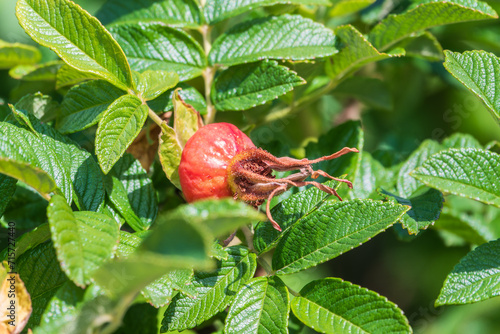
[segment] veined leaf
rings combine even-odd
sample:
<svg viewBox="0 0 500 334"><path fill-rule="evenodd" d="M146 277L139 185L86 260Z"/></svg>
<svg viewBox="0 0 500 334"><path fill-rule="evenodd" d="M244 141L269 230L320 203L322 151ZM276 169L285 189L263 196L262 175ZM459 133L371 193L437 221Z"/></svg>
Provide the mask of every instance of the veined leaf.
<svg viewBox="0 0 500 334"><path fill-rule="evenodd" d="M199 128L203 126L203 122L200 116L199 112L193 109L193 107L185 103L182 99L179 94L180 88L174 92L172 99L174 110L174 117L173 124L177 139L182 148L184 147L186 143L191 137Z"/></svg>
<svg viewBox="0 0 500 334"><path fill-rule="evenodd" d="M57 291L55 295L50 300L42 316L41 326L50 326L57 322L61 321L61 319L68 321L72 321L76 316L78 307L82 304L84 297L84 290L70 281L66 281ZM37 326L35 333L38 334L36 331L38 328Z"/></svg>
<svg viewBox="0 0 500 334"><path fill-rule="evenodd" d="M48 223L43 223L32 230L24 234L20 237L16 239L15 246L15 255L16 259L24 253L49 240L51 236L50 233L50 228ZM8 259L6 258L8 248L5 248L0 254L0 260Z"/></svg>
<svg viewBox="0 0 500 334"><path fill-rule="evenodd" d="M104 112L110 104L121 96L125 94L124 91L103 80L93 80L83 83L70 89L63 99L61 106L61 113L60 117L57 121L57 129L63 133L71 133L83 130L98 123Z"/></svg>
<svg viewBox="0 0 500 334"><path fill-rule="evenodd" d="M214 80L211 97L217 111L238 110L245 110L275 99L279 96L283 95L292 90L294 86L305 84L305 80L300 77L294 72L274 61L266 61L235 66L220 73Z"/></svg>
<svg viewBox="0 0 500 334"><path fill-rule="evenodd" d="M387 202L367 200L353 200L340 202L326 203L291 227L283 236L276 248L272 261L273 270L280 274L288 274L300 271L331 259L363 243L391 226L400 219L409 207ZM305 240L304 235L309 236Z"/></svg>
<svg viewBox="0 0 500 334"><path fill-rule="evenodd" d="M0 192L2 195L0 198L0 217L3 216L5 210L9 204L15 192L17 180L13 178L3 174L0 174Z"/></svg>
<svg viewBox="0 0 500 334"><path fill-rule="evenodd" d="M403 313L396 305L374 292L337 278L326 278L309 283L300 291L299 296L292 300L291 306L295 315L308 326L323 333L371 333L375 334L408 333L412 332L408 322Z"/></svg>
<svg viewBox="0 0 500 334"><path fill-rule="evenodd" d="M161 132L159 142L159 149L158 153L160 162L163 170L170 181L179 189L181 189L178 172L178 169L180 162L182 152L182 148L176 137L175 131L168 125L164 124L161 128Z"/></svg>
<svg viewBox="0 0 500 334"><path fill-rule="evenodd" d="M139 80L136 86L137 90L141 93L145 100L151 100L156 98L169 89L173 88L178 82L179 78L177 74L173 72L159 70L151 71L153 70L148 70L139 74Z"/></svg>
<svg viewBox="0 0 500 334"><path fill-rule="evenodd" d="M329 6L332 4L327 0L207 0L204 9L204 14L206 21L210 24L214 24L223 20L263 6L272 6L278 4L311 5L320 5Z"/></svg>
<svg viewBox="0 0 500 334"><path fill-rule="evenodd" d="M125 1L119 0L109 0L100 9L96 15L100 22L106 25L146 22L159 22L171 26L183 26L193 28L199 26L203 21L200 8L196 0L129 0Z"/></svg>
<svg viewBox="0 0 500 334"><path fill-rule="evenodd" d="M148 101L148 104L152 110L159 112L162 111L166 112L172 110L173 110L173 100L174 92L177 91L181 99L186 103L190 105L197 111L201 114L206 114L206 101L203 95L195 88L184 83L180 83L177 87L182 90L174 89L169 90L152 101Z"/></svg>
<svg viewBox="0 0 500 334"><path fill-rule="evenodd" d="M485 2L473 0L449 0L443 1L429 0L425 0L415 7L401 14L390 15L375 26L367 37L378 50L385 50L402 39L414 33L436 26L460 22L476 20L491 19L498 17L497 13Z"/></svg>
<svg viewBox="0 0 500 334"><path fill-rule="evenodd" d="M113 102L104 113L99 123L96 135L96 154L103 171L106 175L118 160L125 152L128 147L139 133L147 118L148 112L148 108L138 97L131 95L124 95Z"/></svg>
<svg viewBox="0 0 500 334"><path fill-rule="evenodd" d="M73 85L78 84L84 81L96 79L100 79L100 77L96 75L89 72L82 72L68 65L63 65L58 71L56 75L56 90L59 90L64 87Z"/></svg>
<svg viewBox="0 0 500 334"><path fill-rule="evenodd" d="M283 235L294 224L313 212L319 207L328 199L333 196L314 187L308 189L297 193L283 200L271 209L271 215L279 224L282 229L282 233L276 230L269 221L263 221L259 222L255 229L254 242L254 246L257 251L261 253L265 252L271 249ZM337 190L340 185L337 181L330 180L323 184Z"/></svg>
<svg viewBox="0 0 500 334"><path fill-rule="evenodd" d="M162 70L177 73L180 81L185 81L201 75L207 63L206 57L202 48L193 38L183 31L168 27L162 24L156 23L138 23L134 24L123 24L109 28L111 33L123 49L132 69L138 72L142 72L146 70Z"/></svg>
<svg viewBox="0 0 500 334"><path fill-rule="evenodd" d="M500 259L498 255L500 252L500 240L496 240L479 246L467 254L455 267L446 279L442 288L440 294L435 302L436 306L455 304L466 304L485 300L500 295Z"/></svg>
<svg viewBox="0 0 500 334"><path fill-rule="evenodd" d="M332 55L337 52L335 45L335 36L331 30L318 23L300 16L282 15L283 16L261 18L241 23L219 37L214 43L209 55L210 64L235 65L265 59L280 59L301 60L318 58Z"/></svg>
<svg viewBox="0 0 500 334"><path fill-rule="evenodd" d="M57 186L51 176L44 171L27 163L14 160L7 158L0 157L0 173L7 175L23 182L30 186L40 193L45 199L49 200L49 194L58 191Z"/></svg>
<svg viewBox="0 0 500 334"><path fill-rule="evenodd" d="M15 109L19 110L23 110L27 114L31 114L41 121L46 122L50 121L56 117L59 111L59 104L50 97L50 96L39 93L26 95L15 104ZM15 112L14 110L11 111Z"/></svg>
<svg viewBox="0 0 500 334"><path fill-rule="evenodd" d="M424 188L424 191L418 191L409 198L404 198L390 193L386 191L382 190L382 195L387 198L393 197L397 203L408 206L411 208L403 217L401 220L403 227L408 230L409 234L418 234L420 230L427 229L429 225L433 224L440 216L441 211L443 207L444 198L441 192L437 190Z"/></svg>
<svg viewBox="0 0 500 334"><path fill-rule="evenodd" d="M433 140L425 140L408 158L401 167L399 171L397 184L398 194L403 197L408 198L419 188L423 185L421 182L410 176L410 172L420 166L434 154L442 150L442 146Z"/></svg>
<svg viewBox="0 0 500 334"><path fill-rule="evenodd" d="M126 154L115 164L108 177L112 178L107 185L107 190L111 201L134 230L139 231L148 229L156 217L158 206L155 191L152 185L152 182L145 171L137 160L130 154Z"/></svg>
<svg viewBox="0 0 500 334"><path fill-rule="evenodd" d="M444 65L449 72L482 100L491 112L496 121L500 124L500 70L500 59L493 54L482 51L474 51L459 53L449 51L445 51L445 55L446 59Z"/></svg>
<svg viewBox="0 0 500 334"><path fill-rule="evenodd" d="M72 209L65 201L63 197L56 195L50 200L47 212L48 219L51 229L51 233L60 263L63 270L74 283L80 287L84 287L90 283L92 273L103 263L111 258L119 237L119 228L115 221L108 216L95 212L86 212L82 211L73 213Z"/></svg>
<svg viewBox="0 0 500 334"><path fill-rule="evenodd" d="M133 84L130 68L123 52L118 44L96 18L93 17L79 6L68 0L18 0L16 7L16 14L21 25L25 30L37 43L50 48L55 52L67 63L78 70L95 74L123 89L132 88ZM99 36L98 40L94 36Z"/></svg>
<svg viewBox="0 0 500 334"><path fill-rule="evenodd" d="M359 11L367 7L375 2L375 0L333 0L333 7L328 14L331 16L339 16L348 15Z"/></svg>
<svg viewBox="0 0 500 334"><path fill-rule="evenodd" d="M450 149L434 155L421 166L410 174L427 185L445 192L469 198L500 207L500 190L498 186L498 181L500 178L500 155L489 151L478 149Z"/></svg>
<svg viewBox="0 0 500 334"><path fill-rule="evenodd" d="M8 69L14 67L18 65L25 65L34 64L40 61L41 55L37 48L32 46L27 45L18 43L8 43L4 41L0 40L0 69Z"/></svg>
<svg viewBox="0 0 500 334"><path fill-rule="evenodd" d="M27 325L27 328L33 328L39 324L43 313L46 307L49 303L52 297L56 294L58 290L68 279L60 267L53 244L50 242L43 243L22 255L18 258L17 263L18 272L26 287L31 297L33 311Z"/></svg>
<svg viewBox="0 0 500 334"><path fill-rule="evenodd" d="M245 248L240 246L234 246L226 249L229 256L227 260L217 261L217 270L210 272L196 272L192 284L196 290L197 294L196 298L187 297L181 294L176 295L166 310L162 322L161 331L176 330L182 330L188 328L192 328L204 321L209 319L219 312L225 309L230 302L235 298L238 291L253 277L256 267L256 256Z"/></svg>
<svg viewBox="0 0 500 334"><path fill-rule="evenodd" d="M273 333L288 333L289 298L288 291L284 283L275 275L270 277L258 277L253 279L241 288L231 306L225 324L225 333L229 334L233 333L237 334L242 333L260 333L264 332Z"/></svg>
<svg viewBox="0 0 500 334"><path fill-rule="evenodd" d="M240 201L236 201L232 199L209 200L198 201L194 203L180 206L168 214L169 217L179 217L197 224L202 224L208 227L215 236L221 236L234 231L239 227L254 221L264 220L265 216L257 210L246 204Z"/></svg>
<svg viewBox="0 0 500 334"><path fill-rule="evenodd" d="M327 60L326 70L329 77L337 81L343 78L350 73L362 66L368 63L381 60L386 59L392 56L398 56L402 54L398 54L392 55L384 53L380 53L360 32L350 25L349 25L339 27L334 31L339 41L336 46L340 50L338 54L336 54Z"/></svg>
<svg viewBox="0 0 500 334"><path fill-rule="evenodd" d="M460 133L455 133L450 136L444 139L441 144L445 148L458 148L456 149L465 148L473 148L482 149L483 147L477 139L472 136L468 134Z"/></svg>
<svg viewBox="0 0 500 334"><path fill-rule="evenodd" d="M415 36L411 36L404 39L400 42L395 45L395 49L399 48L403 48L405 51L405 55L418 58L422 58L431 61L442 61L444 57L443 50L441 45L434 35L426 31L425 31Z"/></svg>

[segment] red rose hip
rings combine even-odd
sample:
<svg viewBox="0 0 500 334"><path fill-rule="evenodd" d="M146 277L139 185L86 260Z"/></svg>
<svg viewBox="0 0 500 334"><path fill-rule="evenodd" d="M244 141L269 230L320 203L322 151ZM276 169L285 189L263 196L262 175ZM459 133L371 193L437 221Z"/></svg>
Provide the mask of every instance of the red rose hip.
<svg viewBox="0 0 500 334"><path fill-rule="evenodd" d="M317 182L304 180L310 176L314 179L321 175L325 177L345 183L352 188L352 183L347 180L335 178L320 170L314 171L310 165L321 161L333 159L350 152L359 152L354 148L345 148L331 155L313 160L304 159L300 160L287 157L278 158L255 146L248 137L235 126L228 123L213 123L200 128L187 142L183 150L179 167L179 175L181 187L187 201L192 202L201 199L231 197L245 201L257 208L267 199L266 212L269 219L277 230L281 230L278 224L271 216L269 202L275 196L294 186L298 187L308 185L312 185L341 199L334 189ZM273 171L285 171L298 170L298 172L281 179L277 179L272 175Z"/></svg>

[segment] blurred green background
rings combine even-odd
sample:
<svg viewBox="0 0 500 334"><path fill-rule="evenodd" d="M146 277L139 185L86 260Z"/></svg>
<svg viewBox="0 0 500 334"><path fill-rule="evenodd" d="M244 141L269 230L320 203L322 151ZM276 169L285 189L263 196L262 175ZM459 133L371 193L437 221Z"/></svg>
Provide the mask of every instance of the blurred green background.
<svg viewBox="0 0 500 334"><path fill-rule="evenodd" d="M470 93L444 69L441 62L434 62L413 58L393 58L366 67L360 72L381 79L389 93L391 108L385 109L362 104L338 94L325 96L298 113L267 124L260 122L259 108L243 112L219 114L218 120L227 120L241 126L248 123L260 125L255 129L253 138L264 147L277 139L297 153L309 141L326 132L345 115L346 106L353 106L355 118L360 113L365 133L365 149L370 152L380 149L394 149L403 160L425 139L430 138L438 141L455 132L469 133L485 144L493 140L500 140L500 129L482 103ZM393 230L389 230L363 245L319 267L284 278L297 291L311 279L329 276L336 276L376 291L397 304L404 310L416 333L500 333L500 298L494 298L486 302L464 306L434 308L433 303L446 276L460 259L470 250L470 245L447 246L435 230L424 231L411 242L401 241ZM500 55L500 23L495 21L458 24L437 28L432 31L445 49L456 51L480 49ZM0 0L0 39L7 41L34 44L17 23L14 0ZM16 80L10 78L7 70L0 70L0 98L5 102L13 102L8 93L17 86ZM91 13L95 13L104 0L80 0L76 2ZM301 74L315 70L313 65L298 64L296 70ZM48 50L44 50L44 61L56 57ZM487 1L499 12L500 5L499 1ZM361 30L364 24L361 19L355 20ZM327 25L339 24L334 20ZM193 82L196 87L201 82Z"/></svg>

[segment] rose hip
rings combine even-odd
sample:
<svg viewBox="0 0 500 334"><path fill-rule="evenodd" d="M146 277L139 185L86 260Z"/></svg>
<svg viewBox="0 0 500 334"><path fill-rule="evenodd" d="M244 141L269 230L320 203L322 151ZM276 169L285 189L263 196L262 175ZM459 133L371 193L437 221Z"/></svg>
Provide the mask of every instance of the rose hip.
<svg viewBox="0 0 500 334"><path fill-rule="evenodd" d="M359 152L354 148L346 147L331 155L312 160L304 159L300 160L287 157L278 158L264 150L256 147L249 138L234 125L227 123L213 123L200 128L187 142L182 153L181 161L179 167L179 176L182 190L188 202L209 198L216 198L231 197L245 201L257 208L267 199L266 212L270 221L277 230L281 231L279 224L273 219L270 213L270 201L273 197L282 193L294 186L299 187L307 185L312 185L323 191L334 195L342 200L334 189L317 182L304 180L309 176L314 179L321 176L345 183L352 189L352 183L347 180L336 178L320 170L313 170L311 165L318 162L333 159L350 152ZM277 180L272 174L273 171L291 171L296 169L298 172Z"/></svg>

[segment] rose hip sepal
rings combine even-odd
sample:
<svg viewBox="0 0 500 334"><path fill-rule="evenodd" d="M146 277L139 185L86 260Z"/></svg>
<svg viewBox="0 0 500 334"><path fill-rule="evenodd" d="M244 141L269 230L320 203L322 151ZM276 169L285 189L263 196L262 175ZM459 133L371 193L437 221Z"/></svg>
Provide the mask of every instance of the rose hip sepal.
<svg viewBox="0 0 500 334"><path fill-rule="evenodd" d="M178 171L181 186L187 202L191 202L208 198L216 198L231 197L245 201L257 208L267 199L266 212L270 221L277 230L281 231L279 224L273 219L270 213L270 202L273 197L282 193L294 186L299 187L307 185L313 185L319 189L335 196L342 200L334 189L314 181L304 181L308 177L315 178L322 176L345 183L352 189L352 183L347 180L336 178L321 170L313 170L311 165L317 162L334 159L350 152L359 152L354 148L346 147L331 155L312 160L304 159L300 160L287 157L278 158L264 150L256 147L249 138L234 125L227 123L213 123L200 128L187 142L183 150ZM298 170L298 172L277 180L272 174L273 171L291 171Z"/></svg>

